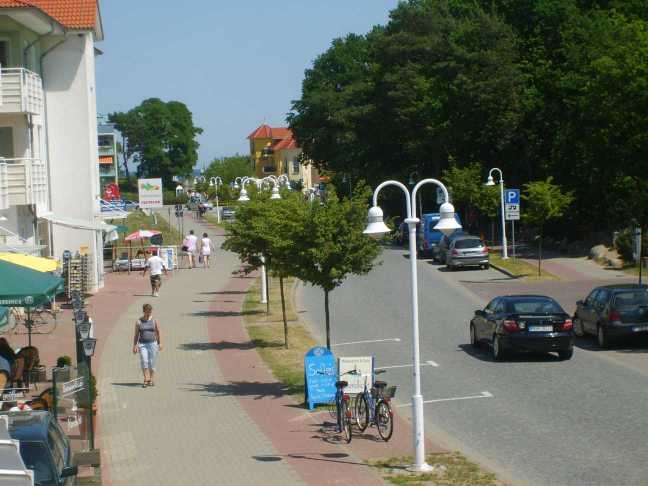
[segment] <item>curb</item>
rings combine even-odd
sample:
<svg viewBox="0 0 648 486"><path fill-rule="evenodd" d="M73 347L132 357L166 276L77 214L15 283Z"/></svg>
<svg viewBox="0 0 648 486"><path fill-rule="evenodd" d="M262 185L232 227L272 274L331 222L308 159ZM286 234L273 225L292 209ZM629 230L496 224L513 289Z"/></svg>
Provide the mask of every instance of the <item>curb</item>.
<svg viewBox="0 0 648 486"><path fill-rule="evenodd" d="M505 269L504 268L494 264L491 261L490 266L501 273L510 277L514 279L519 280L521 277L514 274Z"/></svg>

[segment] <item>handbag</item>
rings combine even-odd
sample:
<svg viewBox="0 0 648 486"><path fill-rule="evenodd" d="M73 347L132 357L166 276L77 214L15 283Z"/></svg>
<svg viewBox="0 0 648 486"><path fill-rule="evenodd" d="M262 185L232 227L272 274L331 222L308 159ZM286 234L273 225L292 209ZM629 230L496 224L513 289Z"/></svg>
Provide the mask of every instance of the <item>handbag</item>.
<svg viewBox="0 0 648 486"><path fill-rule="evenodd" d="M186 245L182 245L181 249L183 252L187 252L188 250L188 246Z"/></svg>

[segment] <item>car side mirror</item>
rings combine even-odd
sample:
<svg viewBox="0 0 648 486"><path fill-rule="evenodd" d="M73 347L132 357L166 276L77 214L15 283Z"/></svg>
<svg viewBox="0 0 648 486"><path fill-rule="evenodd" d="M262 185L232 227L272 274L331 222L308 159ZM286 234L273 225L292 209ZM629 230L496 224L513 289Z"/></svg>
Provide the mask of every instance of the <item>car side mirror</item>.
<svg viewBox="0 0 648 486"><path fill-rule="evenodd" d="M78 466L76 465L72 465L74 466L64 467L61 473L60 477L63 478L74 476L78 475Z"/></svg>
<svg viewBox="0 0 648 486"><path fill-rule="evenodd" d="M485 311L480 309L476 310L475 311L475 316L485 317Z"/></svg>
<svg viewBox="0 0 648 486"><path fill-rule="evenodd" d="M583 301L582 300L578 300L576 303L577 307L578 305L582 305L583 303Z"/></svg>

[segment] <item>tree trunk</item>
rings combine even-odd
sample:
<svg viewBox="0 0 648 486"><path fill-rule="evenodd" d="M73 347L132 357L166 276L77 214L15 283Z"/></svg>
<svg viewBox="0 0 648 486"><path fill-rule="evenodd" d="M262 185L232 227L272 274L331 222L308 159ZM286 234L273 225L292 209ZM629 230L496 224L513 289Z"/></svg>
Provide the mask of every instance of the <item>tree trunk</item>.
<svg viewBox="0 0 648 486"><path fill-rule="evenodd" d="M539 278L541 274L541 270L542 250L542 234L541 232L538 241L538 276Z"/></svg>
<svg viewBox="0 0 648 486"><path fill-rule="evenodd" d="M125 171L126 179L126 180L130 182L130 175L128 165L128 161L126 151L126 145L127 141L124 137L122 140L122 157Z"/></svg>
<svg viewBox="0 0 648 486"><path fill-rule="evenodd" d="M266 265L265 280L266 278L266 314L269 315L270 313L270 296L269 275L269 269Z"/></svg>
<svg viewBox="0 0 648 486"><path fill-rule="evenodd" d="M284 344L285 348L289 348L288 339L288 328L286 315L285 302L284 290L283 283L283 276L280 275L279 280L280 286L281 300L282 312L284 328Z"/></svg>
<svg viewBox="0 0 648 486"><path fill-rule="evenodd" d="M330 291L326 290L324 291L325 295L325 312L326 334L326 344L328 350L329 348L329 351L331 347L330 340L330 324L329 301L329 292Z"/></svg>

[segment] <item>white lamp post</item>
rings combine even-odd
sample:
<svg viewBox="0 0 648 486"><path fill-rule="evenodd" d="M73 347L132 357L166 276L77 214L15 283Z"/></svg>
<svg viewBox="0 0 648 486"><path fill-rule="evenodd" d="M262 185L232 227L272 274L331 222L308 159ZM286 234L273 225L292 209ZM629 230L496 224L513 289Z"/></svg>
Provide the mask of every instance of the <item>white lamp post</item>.
<svg viewBox="0 0 648 486"><path fill-rule="evenodd" d="M439 181L435 179L423 179L414 186L411 197L406 186L400 182L391 180L381 183L375 190L373 194L373 205L368 214L368 224L363 233L373 236L379 236L390 231L383 221L383 211L378 205L378 196L381 189L386 186L391 185L397 186L405 193L407 217L404 222L408 224L409 234L409 259L411 275L411 303L413 338L413 383L412 412L413 416L415 461L410 470L417 472L427 472L434 469L425 462L425 439L424 432L423 399L421 392L418 308L417 260L416 241L416 226L419 220L416 216L416 197L419 187L429 183L434 184L441 188L446 202L440 206L440 218L435 228L447 235L462 227L454 218L454 207L449 201L447 188Z"/></svg>
<svg viewBox="0 0 648 486"><path fill-rule="evenodd" d="M505 218L504 197L504 186L503 175L501 169L497 168L492 168L489 172L488 178L486 184L488 186L494 186L495 184L492 175L493 171L499 171L499 178L501 201L501 214L502 236L502 244L503 248L502 259L508 259L507 247L506 230Z"/></svg>
<svg viewBox="0 0 648 486"><path fill-rule="evenodd" d="M218 176L214 177L211 177L209 183L210 187L215 187L216 202L217 216L217 222L220 223L221 221L219 206L218 189L219 185L223 185L222 179Z"/></svg>

